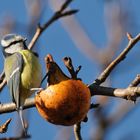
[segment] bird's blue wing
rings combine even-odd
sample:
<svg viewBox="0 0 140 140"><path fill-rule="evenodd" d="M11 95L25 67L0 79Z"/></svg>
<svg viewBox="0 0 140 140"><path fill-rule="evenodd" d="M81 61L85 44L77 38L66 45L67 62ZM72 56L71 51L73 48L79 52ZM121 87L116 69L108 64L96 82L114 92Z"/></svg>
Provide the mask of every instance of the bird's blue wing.
<svg viewBox="0 0 140 140"><path fill-rule="evenodd" d="M22 110L23 110L22 106L20 104L20 95L21 89L20 91L21 85L21 75L23 68L24 62L22 54L18 53L16 53L14 54L8 58L10 62L10 66L8 62L6 62L6 64L5 68L7 68L7 72L5 69L6 72L4 73L7 74L7 83L9 87L11 96L13 101L16 105L17 110L20 117L23 128L23 130L26 136L26 130L23 118Z"/></svg>
<svg viewBox="0 0 140 140"><path fill-rule="evenodd" d="M19 109L20 105L20 90L21 74L23 69L23 65L24 61L22 55L20 53L16 53L12 55L15 55L11 57L14 57L10 59L12 59L12 66L10 70L10 74L9 79L7 82L8 85L10 90L10 93L12 97L13 102L16 104L17 109Z"/></svg>

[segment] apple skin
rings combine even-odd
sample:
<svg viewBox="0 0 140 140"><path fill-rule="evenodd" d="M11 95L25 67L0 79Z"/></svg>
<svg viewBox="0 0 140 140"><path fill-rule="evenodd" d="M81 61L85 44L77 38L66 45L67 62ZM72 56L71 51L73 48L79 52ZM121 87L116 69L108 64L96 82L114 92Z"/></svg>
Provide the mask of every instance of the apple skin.
<svg viewBox="0 0 140 140"><path fill-rule="evenodd" d="M71 80L66 80L53 85L48 86L45 90L43 90L35 96L35 101L36 107L39 113L43 118L49 122L54 124L61 125L70 126L75 124L81 121L85 118L90 107L91 94L88 88L82 81L78 80L74 80L70 79Z"/></svg>

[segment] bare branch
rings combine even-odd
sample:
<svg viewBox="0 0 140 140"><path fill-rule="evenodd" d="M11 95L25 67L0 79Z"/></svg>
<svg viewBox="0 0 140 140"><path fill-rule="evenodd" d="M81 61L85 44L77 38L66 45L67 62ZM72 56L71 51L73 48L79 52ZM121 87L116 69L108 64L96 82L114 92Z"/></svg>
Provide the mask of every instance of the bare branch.
<svg viewBox="0 0 140 140"><path fill-rule="evenodd" d="M9 113L15 111L16 111L16 107L14 103L7 103L3 104L0 104L0 114ZM27 108L35 107L35 103L34 98L30 98L25 101L24 109L29 109Z"/></svg>
<svg viewBox="0 0 140 140"><path fill-rule="evenodd" d="M127 32L126 34L129 41L132 39L133 39L131 34Z"/></svg>
<svg viewBox="0 0 140 140"><path fill-rule="evenodd" d="M129 42L127 46L123 51L114 61L110 63L108 67L104 70L94 82L95 84L99 85L104 82L109 75L115 67L115 65L116 67L118 63L119 64L123 59L124 61L124 59L129 51L133 48L136 43L140 40L140 34L138 34L135 38L129 39Z"/></svg>
<svg viewBox="0 0 140 140"><path fill-rule="evenodd" d="M138 74L134 80L133 80L129 86L129 87L133 87L138 85L140 82L140 75Z"/></svg>
<svg viewBox="0 0 140 140"><path fill-rule="evenodd" d="M9 125L12 119L11 118L7 120L4 124L0 126L0 133L4 133L7 132L8 128Z"/></svg>
<svg viewBox="0 0 140 140"><path fill-rule="evenodd" d="M124 99L128 99L127 97L129 97L127 96L133 97L129 99L131 100L133 101L135 97L136 98L140 96L140 87L130 87L122 89L117 88L105 87L94 84L93 84L89 86L88 86L90 90L91 94L91 96L100 95L106 96L117 97ZM7 113L11 112L16 111L16 107L14 103L8 103L4 104L0 104L0 114ZM35 107L35 103L34 98L30 98L26 100L24 105L24 109L29 109L27 108Z"/></svg>
<svg viewBox="0 0 140 140"><path fill-rule="evenodd" d="M100 105L99 104L95 104L91 103L90 108L91 109L93 109L94 107L94 109L99 107Z"/></svg>
<svg viewBox="0 0 140 140"><path fill-rule="evenodd" d="M81 133L80 134L81 127L81 123L78 123L74 125L74 128L75 140L82 140Z"/></svg>
<svg viewBox="0 0 140 140"><path fill-rule="evenodd" d="M72 80L73 79L77 79L77 75L74 69L71 58L69 57L64 57L63 59L64 63L68 70L71 75Z"/></svg>
<svg viewBox="0 0 140 140"><path fill-rule="evenodd" d="M79 66L78 67L75 72L76 72L76 74L77 76L80 70L81 70L82 66L81 65Z"/></svg>
<svg viewBox="0 0 140 140"><path fill-rule="evenodd" d="M7 82L5 76L4 79L1 81L0 86L0 91L2 91L2 90L5 86Z"/></svg>
<svg viewBox="0 0 140 140"><path fill-rule="evenodd" d="M0 84L3 80L5 75L4 71L4 69L0 75Z"/></svg>
<svg viewBox="0 0 140 140"><path fill-rule="evenodd" d="M76 10L65 11L67 12L61 14L61 17L69 16L75 14L80 10L76 9Z"/></svg>
<svg viewBox="0 0 140 140"><path fill-rule="evenodd" d="M78 12L78 10L74 10L66 11L64 13L64 11L70 3L72 0L68 0L61 6L60 10L59 10L56 12L54 14L50 19L50 20L43 25L41 27L40 25L38 26L34 35L31 41L28 46L29 49L33 49L32 48L40 36L42 32L46 30L51 24L57 20L62 17L67 16L74 14Z"/></svg>
<svg viewBox="0 0 140 140"><path fill-rule="evenodd" d="M128 99L133 101L137 100L135 99L140 96L140 87L130 87L123 89L115 88L107 87L99 86L95 84L96 85L90 85L89 88L91 92L91 94L92 96L97 95L109 96L122 98L124 99Z"/></svg>
<svg viewBox="0 0 140 140"><path fill-rule="evenodd" d="M5 75L4 70L3 71L0 75L0 90L1 92L4 87L5 87L6 83Z"/></svg>
<svg viewBox="0 0 140 140"><path fill-rule="evenodd" d="M62 6L60 10L60 12L63 12L73 0L67 0Z"/></svg>

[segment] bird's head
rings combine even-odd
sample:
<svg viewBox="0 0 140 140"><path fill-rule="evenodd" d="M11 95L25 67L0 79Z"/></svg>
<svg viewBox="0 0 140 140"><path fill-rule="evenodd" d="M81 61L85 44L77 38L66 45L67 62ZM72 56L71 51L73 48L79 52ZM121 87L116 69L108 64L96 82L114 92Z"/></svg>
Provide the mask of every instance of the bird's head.
<svg viewBox="0 0 140 140"><path fill-rule="evenodd" d="M4 36L1 41L1 45L3 50L3 53L5 57L15 53L21 50L27 49L27 47L25 43L26 40L27 39L19 35L13 34L8 34Z"/></svg>

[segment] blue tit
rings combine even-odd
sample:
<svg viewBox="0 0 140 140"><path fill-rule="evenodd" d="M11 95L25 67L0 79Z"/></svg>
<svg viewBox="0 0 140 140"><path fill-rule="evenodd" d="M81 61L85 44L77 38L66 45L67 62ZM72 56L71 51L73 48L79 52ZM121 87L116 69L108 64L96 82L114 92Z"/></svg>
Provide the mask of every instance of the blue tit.
<svg viewBox="0 0 140 140"><path fill-rule="evenodd" d="M9 88L12 99L12 100L16 105L17 111L18 111L25 134L27 134L27 133L24 122L22 113L23 109L23 104L24 106L25 101L28 97L32 95L33 91L30 89L34 88L38 88L40 86L41 82L42 74L41 70L41 66L39 62L38 57L35 53L30 50L28 50L25 42L26 40L25 38L19 35L13 34L8 34L2 38L1 42L4 58L5 56L4 68L7 84Z"/></svg>

